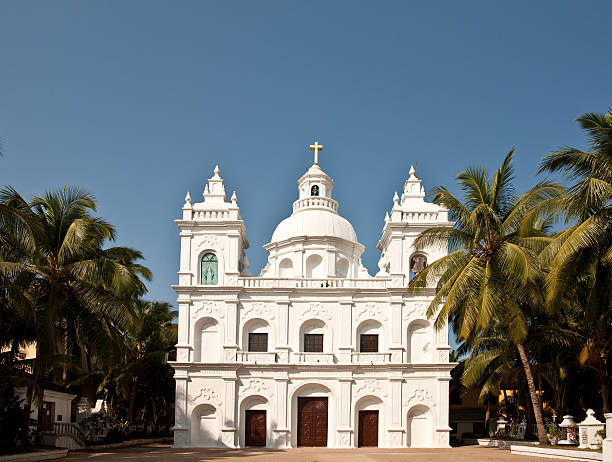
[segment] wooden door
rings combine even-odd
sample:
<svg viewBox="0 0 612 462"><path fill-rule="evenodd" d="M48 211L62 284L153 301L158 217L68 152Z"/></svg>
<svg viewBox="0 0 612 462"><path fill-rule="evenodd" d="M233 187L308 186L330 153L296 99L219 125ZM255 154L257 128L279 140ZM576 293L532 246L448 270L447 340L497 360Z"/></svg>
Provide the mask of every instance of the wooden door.
<svg viewBox="0 0 612 462"><path fill-rule="evenodd" d="M43 401L41 410L40 415L40 426L42 431L51 431L53 426L55 409L55 403L53 402Z"/></svg>
<svg viewBox="0 0 612 462"><path fill-rule="evenodd" d="M245 410L245 446L266 446L266 410Z"/></svg>
<svg viewBox="0 0 612 462"><path fill-rule="evenodd" d="M316 397L300 397L298 400L298 429L297 442L298 446L327 446L328 426L328 399Z"/></svg>
<svg viewBox="0 0 612 462"><path fill-rule="evenodd" d="M358 445L359 447L366 446L371 446L378 447L378 420L379 414L377 410L373 410L371 411L359 411Z"/></svg>

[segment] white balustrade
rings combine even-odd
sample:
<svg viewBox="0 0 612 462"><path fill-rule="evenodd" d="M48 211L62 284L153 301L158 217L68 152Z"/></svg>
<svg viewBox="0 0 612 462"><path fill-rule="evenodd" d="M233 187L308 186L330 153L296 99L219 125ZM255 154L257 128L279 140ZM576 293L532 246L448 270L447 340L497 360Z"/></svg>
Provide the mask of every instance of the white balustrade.
<svg viewBox="0 0 612 462"><path fill-rule="evenodd" d="M361 364L381 364L390 363L391 359L391 353L365 352L356 352L351 354L352 363Z"/></svg>
<svg viewBox="0 0 612 462"><path fill-rule="evenodd" d="M334 363L334 355L331 353L323 353L301 352L296 352L292 354L295 363Z"/></svg>
<svg viewBox="0 0 612 462"><path fill-rule="evenodd" d="M407 221L412 222L416 221L433 222L438 221L438 212L402 212L402 218L401 216L402 221Z"/></svg>
<svg viewBox="0 0 612 462"><path fill-rule="evenodd" d="M237 352L237 361L245 363L260 363L258 364L267 363L273 363L277 362L276 356L276 352Z"/></svg>
<svg viewBox="0 0 612 462"><path fill-rule="evenodd" d="M391 282L390 278L362 279L328 278L319 278L315 279L309 278L270 278L248 277L240 277L238 284L246 288L351 288L384 289Z"/></svg>
<svg viewBox="0 0 612 462"><path fill-rule="evenodd" d="M334 200L330 198L324 197L313 196L297 200L293 204L293 212L306 208L324 208L334 210L332 211L337 212L338 208L338 203Z"/></svg>

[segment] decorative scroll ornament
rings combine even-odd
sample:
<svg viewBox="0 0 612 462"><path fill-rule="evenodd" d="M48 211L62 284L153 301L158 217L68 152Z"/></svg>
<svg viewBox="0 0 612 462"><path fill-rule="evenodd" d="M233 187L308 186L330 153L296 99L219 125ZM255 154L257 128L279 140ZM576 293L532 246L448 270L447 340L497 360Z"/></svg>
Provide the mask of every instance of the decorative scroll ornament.
<svg viewBox="0 0 612 462"><path fill-rule="evenodd" d="M213 301L203 301L194 303L193 317L196 319L209 316L214 317L220 319L224 319L225 315L223 308Z"/></svg>
<svg viewBox="0 0 612 462"><path fill-rule="evenodd" d="M346 431L342 432L338 432L338 445L342 447L346 447L350 445L350 432Z"/></svg>
<svg viewBox="0 0 612 462"><path fill-rule="evenodd" d="M322 304L318 302L311 303L307 308L303 310L300 316L300 319L303 320L311 318L316 318L320 319L331 320L332 318L328 311Z"/></svg>
<svg viewBox="0 0 612 462"><path fill-rule="evenodd" d="M260 395L264 396L271 397L273 394L269 387L263 380L259 379L250 379L247 383L247 385L241 388L239 392L240 396L255 395Z"/></svg>
<svg viewBox="0 0 612 462"><path fill-rule="evenodd" d="M405 309L403 315L403 319L406 321L410 319L427 319L427 310L430 303L424 302L416 302L414 303L406 304Z"/></svg>
<svg viewBox="0 0 612 462"><path fill-rule="evenodd" d="M448 362L449 358L449 355L447 351L440 351L439 354L439 361L443 363Z"/></svg>
<svg viewBox="0 0 612 462"><path fill-rule="evenodd" d="M430 406L435 406L438 404L433 401L431 392L422 388L417 388L410 394L408 398L404 403L405 406L410 406L418 404L427 404Z"/></svg>
<svg viewBox="0 0 612 462"><path fill-rule="evenodd" d="M206 235L199 239L195 247L197 251L199 251L207 249L211 249L219 251L223 250L224 247L223 242L218 236L212 235Z"/></svg>
<svg viewBox="0 0 612 462"><path fill-rule="evenodd" d="M185 348L178 348L177 351L177 361L182 362L187 362L188 360L188 350Z"/></svg>
<svg viewBox="0 0 612 462"><path fill-rule="evenodd" d="M209 387L202 386L199 390L199 392L195 397L194 395L193 401L197 403L204 402L210 402L219 405L221 404L219 397L213 389Z"/></svg>
<svg viewBox="0 0 612 462"><path fill-rule="evenodd" d="M362 395L373 394L385 397L387 396L387 392L385 391L384 387L379 380L373 379L364 380L358 381L354 389L355 395Z"/></svg>
<svg viewBox="0 0 612 462"><path fill-rule="evenodd" d="M271 320L275 319L275 315L274 311L271 306L263 302L256 302L248 305L241 310L241 317L243 322L251 318L262 318L266 320Z"/></svg>
<svg viewBox="0 0 612 462"><path fill-rule="evenodd" d="M355 316L355 322L359 323L363 320L370 319L374 319L380 321L387 321L388 317L383 308L379 304L373 303L368 303L360 306L356 309Z"/></svg>

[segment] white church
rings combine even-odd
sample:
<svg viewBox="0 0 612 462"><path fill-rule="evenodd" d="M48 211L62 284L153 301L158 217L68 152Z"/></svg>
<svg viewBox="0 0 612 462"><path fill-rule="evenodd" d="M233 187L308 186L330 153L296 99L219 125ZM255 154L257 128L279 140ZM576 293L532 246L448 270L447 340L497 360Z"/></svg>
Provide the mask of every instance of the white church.
<svg viewBox="0 0 612 462"><path fill-rule="evenodd" d="M176 382L175 447L248 447L287 448L301 446L351 447L368 446L391 447L449 447L449 392L450 370L447 328L436 331L425 313L435 288L425 289L417 295L408 295L406 288L412 275L447 253L444 247L414 251L413 240L423 230L433 226L451 226L446 209L425 201L425 190L412 167L400 198L396 193L391 211L386 215L378 248L381 252L378 273L372 277L360 262L364 249L350 223L338 213L339 203L332 198L333 180L318 166L317 155L321 145L314 143L315 162L298 181L298 197L289 216L277 226L269 243L264 246L269 260L258 277L251 276L245 251L249 246L235 191L228 202L218 166L203 191L204 202L192 203L188 192L177 226L180 231L180 264L178 285L173 286L178 295L179 319L177 359L173 364Z"/></svg>

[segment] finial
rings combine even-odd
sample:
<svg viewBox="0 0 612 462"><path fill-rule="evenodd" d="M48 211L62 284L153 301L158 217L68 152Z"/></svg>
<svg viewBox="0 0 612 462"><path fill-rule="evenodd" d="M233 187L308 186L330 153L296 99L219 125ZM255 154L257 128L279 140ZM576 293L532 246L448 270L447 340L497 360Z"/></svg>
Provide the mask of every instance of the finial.
<svg viewBox="0 0 612 462"><path fill-rule="evenodd" d="M314 162L315 165L318 165L318 151L323 149L323 145L319 145L317 140L316 142L308 148L310 148L310 150L314 150L315 153Z"/></svg>
<svg viewBox="0 0 612 462"><path fill-rule="evenodd" d="M214 177L217 178L219 177L220 170L218 165L216 165L214 171Z"/></svg>
<svg viewBox="0 0 612 462"><path fill-rule="evenodd" d="M208 184L206 184L204 190L203 195L206 200L206 196L210 195L209 194L209 191Z"/></svg>
<svg viewBox="0 0 612 462"><path fill-rule="evenodd" d="M399 197L396 191L394 194L393 201L396 205L399 201Z"/></svg>
<svg viewBox="0 0 612 462"><path fill-rule="evenodd" d="M410 176L409 179L412 180L416 180L419 178L416 175L416 171L413 165L412 164L409 172Z"/></svg>
<svg viewBox="0 0 612 462"><path fill-rule="evenodd" d="M384 223L388 223L390 220L389 214L390 213L386 212L384 221L386 222Z"/></svg>
<svg viewBox="0 0 612 462"><path fill-rule="evenodd" d="M233 193L231 197L231 202L234 204L238 203L237 202L237 198L236 191L233 191Z"/></svg>
<svg viewBox="0 0 612 462"><path fill-rule="evenodd" d="M187 205L188 204L191 202L191 197L189 192L188 191L185 197L185 201Z"/></svg>

